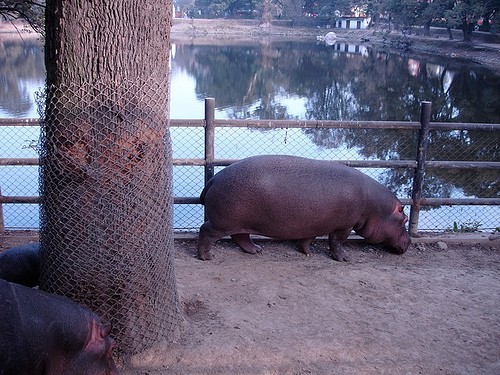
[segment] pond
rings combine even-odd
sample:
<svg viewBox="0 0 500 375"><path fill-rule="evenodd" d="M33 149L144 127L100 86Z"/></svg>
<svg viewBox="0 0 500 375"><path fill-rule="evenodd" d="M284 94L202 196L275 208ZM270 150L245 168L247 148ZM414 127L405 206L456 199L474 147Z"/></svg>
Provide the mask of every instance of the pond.
<svg viewBox="0 0 500 375"><path fill-rule="evenodd" d="M415 121L419 119L421 101L432 101L432 121L500 123L500 76L476 65L464 64L451 59L421 58L390 54L359 45L338 44L330 46L320 42L287 42L265 43L252 41L235 44L212 44L176 43L172 45L171 62L171 118L202 118L204 113L204 97L216 98L216 118L246 119L371 120L392 120ZM340 129L327 131L291 129L265 130L234 129L217 131L216 158L238 158L260 153L284 153L319 158L344 160L381 158L392 159L409 159L415 154L414 136L391 131L360 133ZM0 118L30 118L38 116L34 96L43 86L45 77L42 48L38 42L29 41L5 41L0 59L0 72L2 83L0 94ZM455 170L437 172L429 176L426 191L428 197L498 197L499 172L494 170L484 172ZM499 160L499 134L475 132L437 134L431 157L437 160ZM440 208L421 220L421 229L447 229L457 222L479 223L483 229L497 227L500 214L498 207L470 207ZM37 129L1 128L0 133L0 157L36 157ZM37 167L1 167L0 172L2 194L7 195L36 195L38 186ZM201 133L198 129L172 129L174 157L203 157ZM175 195L180 196L198 196L203 184L201 168L179 168L175 170ZM386 170L366 171L403 197L408 197L411 171L392 173ZM5 205L4 212L7 227L38 227L38 211L36 206L21 214L19 205ZM201 225L201 207L175 207L176 228L194 229Z"/></svg>

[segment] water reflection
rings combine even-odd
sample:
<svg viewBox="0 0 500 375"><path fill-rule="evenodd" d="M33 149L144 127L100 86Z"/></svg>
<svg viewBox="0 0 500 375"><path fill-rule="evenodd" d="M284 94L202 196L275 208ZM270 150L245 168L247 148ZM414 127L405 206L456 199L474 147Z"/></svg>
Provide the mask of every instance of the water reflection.
<svg viewBox="0 0 500 375"><path fill-rule="evenodd" d="M0 117L5 118L22 118L37 117L37 110L34 101L34 93L44 85L45 75L43 48L39 41L27 39L23 41L15 40L0 41Z"/></svg>
<svg viewBox="0 0 500 375"><path fill-rule="evenodd" d="M172 63L173 73L172 91L174 96L179 85L176 81L177 71L192 78L195 83L195 94L198 101L207 96L216 97L219 117L239 119L250 118L264 119L399 120L415 121L419 119L421 101L428 100L433 102L432 120L451 122L487 122L498 123L500 119L500 107L491 103L500 102L500 77L484 69L443 59L425 60L384 53L366 47L341 44L330 46L320 43L279 42L274 44L229 46L182 44L176 46L176 53ZM302 142L300 148L292 148L293 141L281 142L264 143L265 151L260 151L261 137L248 133L222 136L225 146L215 151L220 158L230 149L237 152L239 157L262 153L284 153L329 159L326 150L336 150L333 159L415 159L416 134L397 130L303 129L302 133L307 136L310 142ZM499 197L499 171L466 170L431 170L427 172L423 195L427 197ZM431 132L429 159L438 160L500 161L498 146L500 139L499 134L469 131L452 132ZM409 196L413 170L396 169L379 172L375 177L400 196ZM482 224L493 227L497 224L495 219L480 217ZM266 140L274 136L267 131ZM467 208L477 213L478 208ZM175 106L171 110L175 117Z"/></svg>
<svg viewBox="0 0 500 375"><path fill-rule="evenodd" d="M331 46L320 43L281 42L262 45L252 44L233 46L177 44L172 62L173 76L173 88L177 88L176 75L181 72L194 79L196 98L201 99L207 96L215 96L223 117L243 118L282 119L294 118L342 120L418 120L420 102L427 99L433 102L433 120L453 122L497 122L500 118L500 107L492 104L500 102L500 77L476 66L459 64L452 59L425 60L384 53L362 46L338 44ZM303 108L294 108L283 102L282 98L300 98L303 102ZM175 107L171 111L175 116Z"/></svg>
<svg viewBox="0 0 500 375"><path fill-rule="evenodd" d="M172 46L171 118L202 118L204 111L204 97L216 97L217 118L232 118L338 120L418 120L421 100L430 100L433 104L432 121L500 123L500 77L476 66L459 64L452 59L425 59L388 54L360 45L288 42L268 43L249 42L236 45L199 45L191 43L177 44ZM415 133L395 130L305 129L280 129L271 131L222 129L217 131L216 158L239 158L261 153L282 153L328 159L414 159L416 146ZM44 85L45 75L42 46L34 41L3 42L0 49L0 117L38 117L33 93ZM454 170L432 170L426 174L425 197L498 197L500 177L498 171ZM429 153L432 160L500 160L499 134L468 131L432 132ZM172 129L174 157L201 157L203 143L199 129ZM372 170L373 175L402 197L408 196L412 170ZM203 173L181 168L175 170L176 178L175 194L181 196L196 196L201 188L197 180L183 176ZM14 136L5 129L0 129L1 157L20 157L27 151L9 140ZM12 186L2 186L4 194L21 195L19 183ZM37 135L23 134L16 137L24 143L37 139ZM496 226L497 222L481 217L480 221L490 220L489 226ZM27 180L37 181L36 171ZM7 169L0 170L2 181ZM198 213L192 221L202 220Z"/></svg>

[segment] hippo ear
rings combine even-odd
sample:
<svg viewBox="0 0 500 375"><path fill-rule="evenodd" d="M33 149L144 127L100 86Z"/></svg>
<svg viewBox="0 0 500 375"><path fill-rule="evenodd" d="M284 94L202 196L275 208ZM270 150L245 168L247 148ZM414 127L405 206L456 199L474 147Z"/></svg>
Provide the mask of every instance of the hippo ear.
<svg viewBox="0 0 500 375"><path fill-rule="evenodd" d="M101 327L101 337L104 338L108 336L111 333L112 327L111 323L107 323Z"/></svg>
<svg viewBox="0 0 500 375"><path fill-rule="evenodd" d="M84 350L94 351L98 352L103 351L106 345L106 340L108 340L108 336L111 330L111 325L105 325L107 326L102 325L98 320L92 319L90 326L90 334Z"/></svg>

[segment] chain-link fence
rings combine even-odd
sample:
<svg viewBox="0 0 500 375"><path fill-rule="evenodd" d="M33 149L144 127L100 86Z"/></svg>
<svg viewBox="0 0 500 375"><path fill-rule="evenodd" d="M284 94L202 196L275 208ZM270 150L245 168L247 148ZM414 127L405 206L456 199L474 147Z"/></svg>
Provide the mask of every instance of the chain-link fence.
<svg viewBox="0 0 500 375"><path fill-rule="evenodd" d="M248 126L246 121L227 120L227 124L216 123L214 146L215 159L237 159L260 154L286 154L326 160L338 160L354 165L392 190L405 203L411 202L418 137L418 126L395 129L369 124L367 128L352 126L346 128L296 127L266 127L264 122L254 122ZM418 231L460 231L493 230L500 226L499 188L498 183L500 177L499 126L483 127L479 130L430 130L427 157L429 161L451 161L446 165L427 164L421 198L426 199L440 199L442 203L425 204L421 207ZM188 157L203 158L202 128L173 127L173 145L174 159ZM203 168L178 166L175 175L186 178L175 178L176 195L197 196L202 188ZM197 231L203 220L203 212L197 204L178 206L176 213L176 229ZM389 167L376 167L378 160L383 164L394 163ZM193 139L201 139L195 147L192 143ZM480 206L482 199L491 200ZM452 198L456 204L449 203ZM220 170L221 165L214 170Z"/></svg>
<svg viewBox="0 0 500 375"><path fill-rule="evenodd" d="M0 199L5 199L8 203L2 200L0 204L0 231L2 227L14 229L39 229L38 182L38 155L39 123L35 120L10 120L0 119ZM16 204L14 198L5 197L30 197L34 203L28 203ZM30 200L26 198L24 202Z"/></svg>
<svg viewBox="0 0 500 375"><path fill-rule="evenodd" d="M168 163L171 153L166 111L167 101L166 82L108 82L95 82L91 85L58 86L47 90L45 116L42 125L40 163L41 214L40 222L42 247L40 289L64 295L87 306L112 325L121 353L134 354L165 340L178 329L179 309L173 264L173 239L171 235L173 203L172 194L172 172Z"/></svg>
<svg viewBox="0 0 500 375"><path fill-rule="evenodd" d="M215 159L232 160L260 154L286 154L321 159L347 161L395 161L394 165L382 168L364 167L359 169L375 178L397 194L399 198L408 203L410 199L415 165L403 161L415 162L416 157L418 126L403 129L379 128L375 125L343 128L299 127L288 127L273 121L274 128L266 127L261 123L256 126L243 120L226 120L231 126L218 122L215 130L214 149ZM498 125L476 129L459 124L456 128L441 130L431 127L422 195L423 199L453 199L461 204L444 203L421 206L418 230L423 231L459 231L492 230L500 226L500 209L498 203L478 205L481 199L500 199L499 187L500 175L498 164L500 160L500 133ZM205 130L201 120L194 126L175 126L184 120L174 120L171 129L174 162L180 160L174 167L174 197L198 198L204 184L204 166ZM174 205L174 230L196 232L203 221L203 207L196 203ZM5 227L25 227L23 219L30 218L29 225L38 226L36 215L24 212L26 205L4 204ZM35 167L12 167L8 170L32 168L26 177L18 177L4 168L1 188L4 195L10 195L12 185L20 189L24 182L36 179ZM14 151L22 149L35 153L28 145L35 137L8 132L15 128L0 128L15 147ZM446 165L432 164L441 161L461 162ZM15 157L2 149L2 157ZM491 163L491 165L476 165L475 162ZM215 172L223 167L217 166Z"/></svg>

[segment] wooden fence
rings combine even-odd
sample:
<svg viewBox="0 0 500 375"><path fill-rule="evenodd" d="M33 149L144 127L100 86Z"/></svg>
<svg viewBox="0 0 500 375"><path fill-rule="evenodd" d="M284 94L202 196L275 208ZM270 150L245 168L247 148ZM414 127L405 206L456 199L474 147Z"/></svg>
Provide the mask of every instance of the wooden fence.
<svg viewBox="0 0 500 375"><path fill-rule="evenodd" d="M343 160L339 162L354 167L395 168L414 168L413 186L411 198L401 200L404 205L410 205L409 231L412 236L417 235L420 209L424 206L459 205L500 205L500 198L421 198L425 172L428 169L440 168L453 169L491 169L500 170L500 161L434 161L425 159L430 130L450 131L457 130L478 130L496 132L500 131L500 124L470 123L436 123L430 121L431 111L431 102L421 102L421 114L419 122L387 121L352 121L276 120L215 120L215 98L206 98L205 103L205 118L197 120L183 119L170 119L170 127L203 127L205 131L204 159L173 159L173 166L203 166L205 183L214 175L215 167L229 165L238 159L216 159L214 149L215 131L217 127L262 128L292 128L363 129L400 129L418 131L418 144L414 160ZM4 231L3 204L38 204L40 200L38 196L2 196L0 185L0 232ZM38 158L0 158L0 166L26 166L39 164ZM0 126L38 126L38 120L30 119L23 120L5 119L0 119ZM174 204L200 204L199 197L174 197Z"/></svg>

